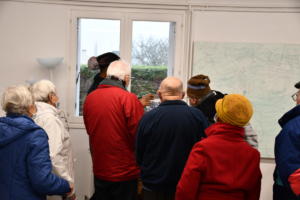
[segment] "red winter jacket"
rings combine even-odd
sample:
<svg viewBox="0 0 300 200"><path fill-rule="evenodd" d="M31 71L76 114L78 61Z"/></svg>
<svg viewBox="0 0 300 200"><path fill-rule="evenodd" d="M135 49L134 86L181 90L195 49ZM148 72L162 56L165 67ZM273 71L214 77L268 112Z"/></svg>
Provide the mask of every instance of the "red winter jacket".
<svg viewBox="0 0 300 200"><path fill-rule="evenodd" d="M244 128L238 127L223 123L215 123L205 130L207 137L196 144L193 148L190 154L182 176L177 186L176 196L176 200L258 200L260 195L261 177L261 172L259 167L260 161L260 157L259 152L246 143L244 139Z"/></svg>
<svg viewBox="0 0 300 200"><path fill-rule="evenodd" d="M83 113L85 126L90 139L90 144L93 166L94 175L100 179L114 182L119 181L125 181L134 179L139 176L139 169L136 163L134 145L135 147L135 137L137 125L143 114L144 110L142 105L135 95L118 86L108 85L100 85L97 89L88 95L85 100Z"/></svg>

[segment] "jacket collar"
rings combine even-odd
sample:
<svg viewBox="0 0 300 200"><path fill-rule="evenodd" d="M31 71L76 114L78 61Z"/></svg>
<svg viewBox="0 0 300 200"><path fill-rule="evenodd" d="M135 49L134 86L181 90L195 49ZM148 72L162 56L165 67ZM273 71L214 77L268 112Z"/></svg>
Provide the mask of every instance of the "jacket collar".
<svg viewBox="0 0 300 200"><path fill-rule="evenodd" d="M300 116L300 105L298 105L296 106L292 109L283 115L278 121L278 122L282 128L287 122L288 122L294 118L298 116Z"/></svg>
<svg viewBox="0 0 300 200"><path fill-rule="evenodd" d="M215 135L223 135L227 137L227 136L231 138L242 138L242 140L245 136L245 132L244 127L239 127L231 125L230 124L217 122L217 123L214 124L208 127L205 131L207 137Z"/></svg>
<svg viewBox="0 0 300 200"><path fill-rule="evenodd" d="M188 105L182 100L170 100L162 102L159 106L174 105Z"/></svg>
<svg viewBox="0 0 300 200"><path fill-rule="evenodd" d="M114 86L124 89L125 91L126 89L123 85L121 80L117 80L107 79L107 78L103 80L98 87L106 87L103 85L107 85Z"/></svg>
<svg viewBox="0 0 300 200"><path fill-rule="evenodd" d="M218 91L212 90L208 93L208 94L203 97L199 102L198 107L202 104L203 104L208 101L217 101L219 99L224 97L224 94Z"/></svg>
<svg viewBox="0 0 300 200"><path fill-rule="evenodd" d="M54 114L54 115L58 116L59 112L58 109L51 105L47 103L43 102L35 102L37 109L37 116L41 114L48 113Z"/></svg>

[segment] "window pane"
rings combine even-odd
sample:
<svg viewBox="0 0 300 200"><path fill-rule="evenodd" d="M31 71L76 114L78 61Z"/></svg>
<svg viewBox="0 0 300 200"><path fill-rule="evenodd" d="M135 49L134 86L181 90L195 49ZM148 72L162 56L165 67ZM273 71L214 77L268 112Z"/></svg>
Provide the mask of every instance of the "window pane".
<svg viewBox="0 0 300 200"><path fill-rule="evenodd" d="M80 18L78 21L78 70L77 68L78 74L76 82L77 84L77 88L76 115L82 115L82 105L87 94L88 90L92 83L95 75L100 72L98 70L91 70L87 68L87 62L89 58L93 56L97 56L107 52L113 52L119 55L120 47L120 20L93 19Z"/></svg>
<svg viewBox="0 0 300 200"><path fill-rule="evenodd" d="M139 96L149 93L156 93L160 83L168 74L170 75L172 74L173 46L173 39L175 23L171 22L164 22L142 21L135 21L133 22L132 45L132 75L134 78L131 84L131 91Z"/></svg>

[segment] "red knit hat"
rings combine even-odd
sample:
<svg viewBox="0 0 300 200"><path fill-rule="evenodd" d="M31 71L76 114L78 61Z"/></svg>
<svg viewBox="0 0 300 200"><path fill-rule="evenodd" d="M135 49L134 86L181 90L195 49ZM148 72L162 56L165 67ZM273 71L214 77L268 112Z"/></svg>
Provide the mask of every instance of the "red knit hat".
<svg viewBox="0 0 300 200"><path fill-rule="evenodd" d="M207 95L211 90L209 86L210 80L208 76L200 74L200 75L193 76L193 77L189 79L187 87L187 96L192 98L196 98L199 99Z"/></svg>

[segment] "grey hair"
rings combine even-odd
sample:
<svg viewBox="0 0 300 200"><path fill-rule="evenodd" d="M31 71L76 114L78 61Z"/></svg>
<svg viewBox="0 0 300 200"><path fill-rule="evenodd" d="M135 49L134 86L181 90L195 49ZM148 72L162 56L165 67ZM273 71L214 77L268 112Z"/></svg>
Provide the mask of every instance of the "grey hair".
<svg viewBox="0 0 300 200"><path fill-rule="evenodd" d="M54 84L51 81L47 80L41 80L32 85L31 90L32 93L35 101L47 102L49 99L49 94L56 93L56 88Z"/></svg>
<svg viewBox="0 0 300 200"><path fill-rule="evenodd" d="M129 64L123 60L117 60L119 61L115 61L110 64L107 70L107 77L111 77L112 76L124 81L126 75L130 75L131 73L131 68Z"/></svg>
<svg viewBox="0 0 300 200"><path fill-rule="evenodd" d="M29 107L34 104L34 100L32 95L28 87L24 86L11 86L5 90L2 96L2 100L1 104L2 108L6 113L11 113L27 115Z"/></svg>

